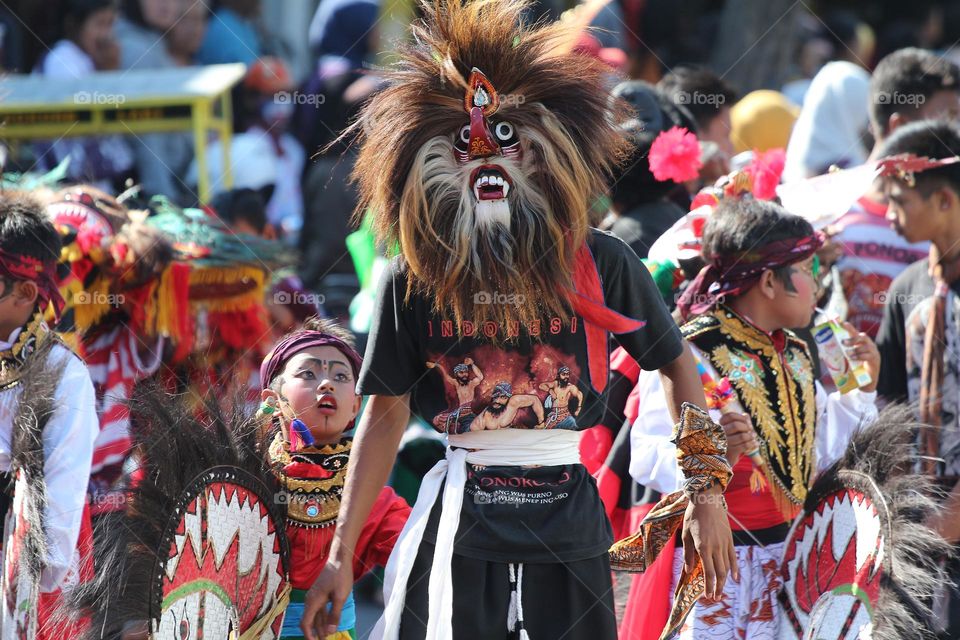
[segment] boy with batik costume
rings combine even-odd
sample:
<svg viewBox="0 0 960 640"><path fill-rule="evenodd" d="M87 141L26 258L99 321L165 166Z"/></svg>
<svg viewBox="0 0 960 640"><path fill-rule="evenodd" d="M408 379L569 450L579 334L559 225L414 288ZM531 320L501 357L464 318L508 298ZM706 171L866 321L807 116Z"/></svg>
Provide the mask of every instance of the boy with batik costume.
<svg viewBox="0 0 960 640"><path fill-rule="evenodd" d="M680 631L680 638L729 638L774 639L778 637L781 551L791 522L803 504L816 475L840 457L856 430L877 417L874 402L880 355L870 339L847 325L852 336L846 345L850 356L865 363L873 380L867 387L844 394L827 394L815 379L808 347L789 328L808 326L814 313L818 286L814 267L815 253L823 240L804 219L790 215L773 203L749 199L722 201L705 226L702 254L708 263L679 300L678 310L688 320L681 330L699 360L705 388L729 384L731 396L721 412L719 396L712 414L725 429L728 445L726 455L735 472L726 493L741 578L730 581L719 601L695 603L685 621L682 614L689 603L676 602L669 630ZM640 412L632 433L631 473L636 481L665 493L676 491L679 481L674 445L669 439L672 426L658 379L641 373ZM674 563L674 583L680 573L683 554L678 548Z"/></svg>
<svg viewBox="0 0 960 640"><path fill-rule="evenodd" d="M287 536L291 552L291 603L287 610L281 638L298 638L303 608L303 594L313 583L326 562L330 549L348 465L352 439L343 434L352 427L362 400L354 391L361 361L348 333L331 323L312 319L301 329L282 338L264 359L259 372L263 383L261 414L281 427L268 451L287 506ZM358 578L377 565L384 565L410 512L409 506L388 487L383 487L363 528L352 559L354 575ZM328 635L328 640L355 638L355 617L351 593L336 632Z"/></svg>
<svg viewBox="0 0 960 640"><path fill-rule="evenodd" d="M0 421L0 468L7 491L3 505L5 514L2 578L0 589L0 637L22 639L75 637L85 625L82 620L69 619L63 605L63 591L92 575L92 539L86 494L95 437L99 431L92 383L84 363L64 346L42 320L49 305L57 318L64 305L54 278L61 245L59 237L38 203L24 196L5 194L0 197Z"/></svg>
<svg viewBox="0 0 960 640"><path fill-rule="evenodd" d="M694 363L644 265L624 242L590 227L590 206L627 144L615 123L625 120L625 103L607 97L605 69L591 60L571 54L567 27L523 24L524 2L424 2L425 21L414 25L414 43L402 52L402 66L390 75L390 86L369 101L356 129L363 135L356 166L362 209L370 208L383 246L401 248L382 281L358 391L372 394L358 432L356 465L347 485L330 561L307 598L303 630L313 640L335 624L352 578L349 560L364 519L393 464L395 452L412 410L429 423L450 428L446 457L424 479L416 505L386 569L385 611L373 638L616 638L607 550L613 537L595 484L579 461L580 430L595 425L602 413L608 374L610 333L644 367L663 371L674 417L707 439L689 494L714 496L679 508L676 523L688 515L692 570L694 546L704 564L698 591L720 592L733 556L728 522L719 495L729 475L721 429L702 417L703 394ZM447 371L469 359L484 376L474 388L449 383L429 362ZM448 420L445 412L459 410L463 420Z"/></svg>

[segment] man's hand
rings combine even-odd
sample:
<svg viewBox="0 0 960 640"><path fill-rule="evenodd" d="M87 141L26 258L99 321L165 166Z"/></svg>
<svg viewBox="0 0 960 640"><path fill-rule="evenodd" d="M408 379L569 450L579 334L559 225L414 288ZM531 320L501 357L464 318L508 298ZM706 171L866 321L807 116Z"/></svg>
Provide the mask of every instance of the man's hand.
<svg viewBox="0 0 960 640"><path fill-rule="evenodd" d="M305 596L301 630L307 640L321 640L329 635L336 633L343 605L347 599L353 586L353 570L350 562L335 561L332 557L327 563L314 583ZM328 604L332 605L328 613Z"/></svg>
<svg viewBox="0 0 960 640"><path fill-rule="evenodd" d="M730 412L722 414L718 423L723 427L727 441L727 450L726 457L731 467L735 465L742 455L755 451L759 446L755 431L748 415Z"/></svg>
<svg viewBox="0 0 960 640"><path fill-rule="evenodd" d="M707 491L696 494L692 499L685 514L682 533L685 569L689 572L694 569L697 554L700 558L703 566L705 581L705 598L710 599L717 599L721 597L728 572L732 571L735 580L739 581L739 571L726 509L722 497L722 491L718 485Z"/></svg>
<svg viewBox="0 0 960 640"><path fill-rule="evenodd" d="M863 362L871 377L871 383L861 388L862 391L871 392L876 390L880 373L881 357L878 348L874 342L867 334L860 332L849 322L844 322L843 326L850 336L844 341L843 345L849 358L856 361Z"/></svg>

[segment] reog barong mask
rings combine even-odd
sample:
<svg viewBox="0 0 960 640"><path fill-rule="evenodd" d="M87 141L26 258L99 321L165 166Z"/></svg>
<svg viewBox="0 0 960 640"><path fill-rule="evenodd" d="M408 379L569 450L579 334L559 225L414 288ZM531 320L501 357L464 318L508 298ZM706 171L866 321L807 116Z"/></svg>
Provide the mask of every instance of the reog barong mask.
<svg viewBox="0 0 960 640"><path fill-rule="evenodd" d="M610 169L623 158L628 144L613 123L623 120L625 104L609 100L603 64L572 53L573 32L565 25L531 26L522 23L523 0L450 0L422 5L424 21L413 26L413 42L400 50L400 63L386 74L390 84L366 105L355 127L361 145L354 175L360 188L360 211L371 210L378 238L387 246L399 245L408 274L408 292L425 296L436 312L457 321L487 322L531 324L543 317L570 315L576 253L586 244L591 199L604 192ZM488 304L506 295L510 304Z"/></svg>

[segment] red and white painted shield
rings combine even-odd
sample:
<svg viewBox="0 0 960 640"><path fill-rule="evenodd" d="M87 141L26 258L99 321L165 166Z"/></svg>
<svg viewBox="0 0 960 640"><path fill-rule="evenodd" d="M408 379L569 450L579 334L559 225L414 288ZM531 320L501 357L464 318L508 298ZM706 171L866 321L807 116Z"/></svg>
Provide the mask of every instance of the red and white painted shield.
<svg viewBox="0 0 960 640"><path fill-rule="evenodd" d="M272 496L260 482L237 468L218 467L205 472L185 493L167 527L164 546L169 550L166 558L161 559L152 607L159 615L154 618L154 638L173 640L255 638L259 640L278 638L289 591L283 523L269 506Z"/></svg>
<svg viewBox="0 0 960 640"><path fill-rule="evenodd" d="M870 480L860 473L840 471L837 483L808 501L804 511L795 521L785 544L782 566L784 588L780 595L783 616L780 626L780 640L864 640L871 637L874 615L881 589L881 578L885 572L889 519L883 499Z"/></svg>

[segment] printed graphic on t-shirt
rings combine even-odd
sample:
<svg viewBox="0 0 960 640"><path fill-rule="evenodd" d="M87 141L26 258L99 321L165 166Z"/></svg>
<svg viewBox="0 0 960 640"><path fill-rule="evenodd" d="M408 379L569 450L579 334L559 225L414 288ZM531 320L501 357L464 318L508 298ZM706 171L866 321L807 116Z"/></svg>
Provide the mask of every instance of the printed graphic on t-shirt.
<svg viewBox="0 0 960 640"><path fill-rule="evenodd" d="M545 477L530 475L521 470L518 474L515 469L507 470L503 468L472 466L468 471L468 478L465 488L466 495L476 504L511 505L515 507L522 505L547 505L562 501L569 497L571 490L577 485L570 471L564 468L555 477Z"/></svg>
<svg viewBox="0 0 960 640"><path fill-rule="evenodd" d="M847 320L859 330L875 337L879 328L886 299L886 293L892 281L892 277L879 273L864 273L855 268L849 268L842 271L842 287L848 301L848 313Z"/></svg>
<svg viewBox="0 0 960 640"><path fill-rule="evenodd" d="M449 434L509 428L560 429L577 429L576 417L583 405L584 395L578 387L580 372L575 359L551 345L533 345L530 356L488 345L479 346L470 352L470 357L450 358L432 354L425 366L443 377L447 407L432 418L432 424L438 431Z"/></svg>
<svg viewBox="0 0 960 640"><path fill-rule="evenodd" d="M875 338L878 331L886 301L886 293L892 281L910 264L925 257L929 250L929 243L909 243L891 228L885 217L886 204L863 197L847 213L834 223L833 241L843 246L844 254L836 265L841 274L843 291L849 304L847 320L859 330Z"/></svg>

